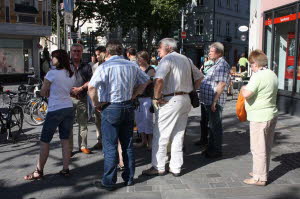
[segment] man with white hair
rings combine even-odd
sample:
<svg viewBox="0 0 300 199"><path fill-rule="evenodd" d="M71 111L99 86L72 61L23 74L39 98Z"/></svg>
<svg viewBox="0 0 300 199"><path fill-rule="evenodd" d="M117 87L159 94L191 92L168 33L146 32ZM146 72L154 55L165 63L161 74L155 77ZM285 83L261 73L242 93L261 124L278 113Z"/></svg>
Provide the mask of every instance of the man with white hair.
<svg viewBox="0 0 300 199"><path fill-rule="evenodd" d="M159 41L158 55L162 58L158 66L158 69L155 76L154 98L153 103L155 107L155 116L156 120L153 133L152 152L152 168L143 171L143 175L153 176L156 175L164 175L167 156L167 146L169 142L172 142L171 149L171 158L169 166L170 167L169 172L176 176L180 176L181 171L181 167L183 164L183 150L182 152L185 128L187 124L188 114L191 109L191 102L189 94L194 88L199 88L203 76L201 73L187 57L176 52L177 44L175 40L171 38L166 38ZM193 86L192 78L192 74L195 81Z"/></svg>
<svg viewBox="0 0 300 199"><path fill-rule="evenodd" d="M225 60L223 56L224 52L224 48L223 44L219 42L214 42L216 43L211 44L209 54L210 59L214 61L214 64L209 71L205 77L201 85L200 90L200 99L202 104L204 104L204 109L203 113L208 120L206 124L202 123L201 129L206 128L209 130L209 134L208 147L204 152L206 158L218 158L222 156L222 137L223 133L222 120L222 114L223 108L225 104L227 96L227 89L229 82L230 74L230 66Z"/></svg>

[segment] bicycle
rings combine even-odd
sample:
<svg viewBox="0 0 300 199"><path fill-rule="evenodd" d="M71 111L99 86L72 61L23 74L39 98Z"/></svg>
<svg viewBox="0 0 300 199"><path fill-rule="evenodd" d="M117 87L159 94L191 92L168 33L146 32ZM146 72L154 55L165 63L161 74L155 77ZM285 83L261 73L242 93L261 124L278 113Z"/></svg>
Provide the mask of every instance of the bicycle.
<svg viewBox="0 0 300 199"><path fill-rule="evenodd" d="M22 107L17 104L12 102L13 98L19 94L15 93L8 90L4 92L0 92L0 95L4 96L6 95L8 96L10 100L9 99L8 107L0 108L0 120L1 128L0 132L3 134L7 133L6 139L9 140L11 139L16 142L22 132L23 134L22 126L23 128L23 120L24 116Z"/></svg>

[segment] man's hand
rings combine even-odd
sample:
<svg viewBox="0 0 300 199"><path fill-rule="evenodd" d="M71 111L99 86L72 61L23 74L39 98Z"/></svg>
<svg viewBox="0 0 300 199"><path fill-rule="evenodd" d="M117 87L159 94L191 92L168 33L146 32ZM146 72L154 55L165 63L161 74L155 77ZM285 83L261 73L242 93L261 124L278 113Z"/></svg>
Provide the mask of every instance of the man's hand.
<svg viewBox="0 0 300 199"><path fill-rule="evenodd" d="M74 96L78 96L83 90L83 88L81 87L73 87L71 91L71 95Z"/></svg>
<svg viewBox="0 0 300 199"><path fill-rule="evenodd" d="M213 102L211 106L211 110L212 112L216 112L216 104L218 103L214 102Z"/></svg>
<svg viewBox="0 0 300 199"><path fill-rule="evenodd" d="M157 109L161 106L159 105L165 104L168 102L163 99L155 100L156 99L152 100L153 106L154 106L156 110Z"/></svg>

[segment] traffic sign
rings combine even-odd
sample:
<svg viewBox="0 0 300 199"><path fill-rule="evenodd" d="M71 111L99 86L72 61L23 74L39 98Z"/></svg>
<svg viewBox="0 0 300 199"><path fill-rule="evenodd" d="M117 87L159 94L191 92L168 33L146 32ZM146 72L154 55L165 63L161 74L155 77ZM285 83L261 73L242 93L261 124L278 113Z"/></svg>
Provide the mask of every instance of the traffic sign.
<svg viewBox="0 0 300 199"><path fill-rule="evenodd" d="M186 36L186 32L182 31L184 32L181 32L181 38L184 39L185 39L187 35Z"/></svg>
<svg viewBox="0 0 300 199"><path fill-rule="evenodd" d="M64 12L64 21L65 25L73 25L73 13L71 12Z"/></svg>

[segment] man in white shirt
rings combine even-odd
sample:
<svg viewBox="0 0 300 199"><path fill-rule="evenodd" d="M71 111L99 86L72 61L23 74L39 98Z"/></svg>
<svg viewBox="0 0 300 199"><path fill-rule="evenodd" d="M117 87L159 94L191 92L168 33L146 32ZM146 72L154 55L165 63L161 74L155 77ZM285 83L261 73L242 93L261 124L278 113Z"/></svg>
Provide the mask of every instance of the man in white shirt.
<svg viewBox="0 0 300 199"><path fill-rule="evenodd" d="M150 176L165 174L165 168L168 142L172 142L171 149L170 172L175 176L180 176L181 171L181 167L183 164L183 152L182 152L185 128L187 124L188 114L191 109L191 102L189 94L194 88L192 87L199 88L203 75L193 64L192 61L185 56L177 53L175 50L177 48L177 44L175 40L171 38L164 38L159 43L158 55L162 58L158 66L158 69L155 76L154 98L153 103L156 108L155 115L156 120L153 135L152 158L152 166L149 170L144 170L142 174ZM193 86L192 77L192 74L195 81Z"/></svg>

